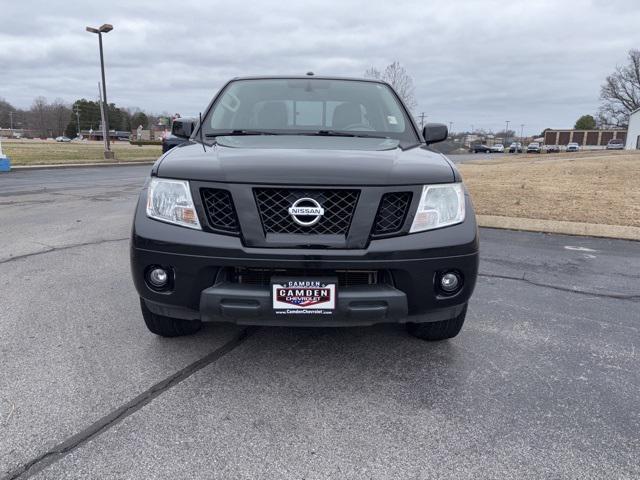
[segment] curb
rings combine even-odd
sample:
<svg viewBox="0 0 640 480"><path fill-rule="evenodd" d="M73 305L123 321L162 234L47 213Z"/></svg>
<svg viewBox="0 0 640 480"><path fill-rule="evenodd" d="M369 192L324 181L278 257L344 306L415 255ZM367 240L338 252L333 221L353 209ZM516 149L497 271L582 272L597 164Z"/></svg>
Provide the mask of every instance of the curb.
<svg viewBox="0 0 640 480"><path fill-rule="evenodd" d="M136 166L145 165L152 165L157 159L151 160L134 161L112 162L81 163L70 164L28 165L11 166L11 171L27 171L31 170L54 169L77 168L100 167Z"/></svg>
<svg viewBox="0 0 640 480"><path fill-rule="evenodd" d="M640 227L597 224L574 222L497 216L489 215L477 215L477 223L481 227L516 230L548 233L595 237L619 239L640 241Z"/></svg>

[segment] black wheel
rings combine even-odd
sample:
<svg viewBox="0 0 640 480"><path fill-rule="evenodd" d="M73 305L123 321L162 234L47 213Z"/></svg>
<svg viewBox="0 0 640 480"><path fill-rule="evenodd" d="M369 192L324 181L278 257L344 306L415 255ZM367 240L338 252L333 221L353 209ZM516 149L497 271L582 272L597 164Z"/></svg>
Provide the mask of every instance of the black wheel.
<svg viewBox="0 0 640 480"><path fill-rule="evenodd" d="M186 320L167 317L155 314L149 310L141 297L140 302L143 317L148 330L157 335L165 337L175 337L189 335L196 333L201 329L202 323L200 320Z"/></svg>
<svg viewBox="0 0 640 480"><path fill-rule="evenodd" d="M455 337L460 332L465 320L467 309L466 303L461 313L457 316L451 319L437 322L417 323L407 323L406 327L408 332L412 335L423 340L432 341L436 341L443 340Z"/></svg>

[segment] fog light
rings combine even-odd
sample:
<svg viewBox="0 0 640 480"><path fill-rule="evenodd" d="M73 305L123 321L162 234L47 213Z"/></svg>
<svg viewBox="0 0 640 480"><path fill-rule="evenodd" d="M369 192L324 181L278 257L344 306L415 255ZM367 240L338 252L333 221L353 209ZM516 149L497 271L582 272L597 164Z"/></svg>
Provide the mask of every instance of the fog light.
<svg viewBox="0 0 640 480"><path fill-rule="evenodd" d="M151 285L156 288L163 288L168 284L169 276L167 271L160 267L155 267L149 271L148 276L148 280Z"/></svg>
<svg viewBox="0 0 640 480"><path fill-rule="evenodd" d="M444 292L449 293L453 293L457 291L461 285L461 281L460 277L457 273L453 272L449 272L444 274L440 277L440 287Z"/></svg>

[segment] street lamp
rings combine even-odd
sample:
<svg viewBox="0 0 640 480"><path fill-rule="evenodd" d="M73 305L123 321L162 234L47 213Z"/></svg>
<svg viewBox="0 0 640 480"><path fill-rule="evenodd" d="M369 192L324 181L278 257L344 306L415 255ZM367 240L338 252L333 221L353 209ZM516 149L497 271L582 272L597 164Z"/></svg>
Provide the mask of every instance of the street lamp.
<svg viewBox="0 0 640 480"><path fill-rule="evenodd" d="M521 126L521 134L520 139L521 137L521 143L524 143L523 132L523 131L525 124L523 124L519 125Z"/></svg>
<svg viewBox="0 0 640 480"><path fill-rule="evenodd" d="M107 101L105 76L104 61L103 55L102 34L110 32L114 27L110 24L103 24L100 28L86 27L86 31L97 34L99 39L99 48L101 69L102 81L102 106L104 118L104 132L103 134L105 142L105 146L104 159L112 159L116 157L110 149L109 128Z"/></svg>
<svg viewBox="0 0 640 480"><path fill-rule="evenodd" d="M505 137L505 144L508 143L508 139L509 125L510 121L507 120L506 122Z"/></svg>
<svg viewBox="0 0 640 480"><path fill-rule="evenodd" d="M80 116L79 105L76 104L74 111L76 116L77 122L77 130L76 137L80 138L81 137L80 122Z"/></svg>

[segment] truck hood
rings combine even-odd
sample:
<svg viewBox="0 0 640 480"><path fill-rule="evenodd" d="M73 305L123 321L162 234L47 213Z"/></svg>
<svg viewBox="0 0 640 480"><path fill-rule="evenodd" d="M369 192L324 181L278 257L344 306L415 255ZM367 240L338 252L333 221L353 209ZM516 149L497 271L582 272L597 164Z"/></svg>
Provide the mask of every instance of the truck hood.
<svg viewBox="0 0 640 480"><path fill-rule="evenodd" d="M169 151L159 162L155 172L159 177L230 183L328 185L408 185L452 182L455 178L453 167L441 154L419 147L402 150L396 140L368 138L303 136L235 136L231 137L218 137L216 144L204 150L202 144L190 142Z"/></svg>

